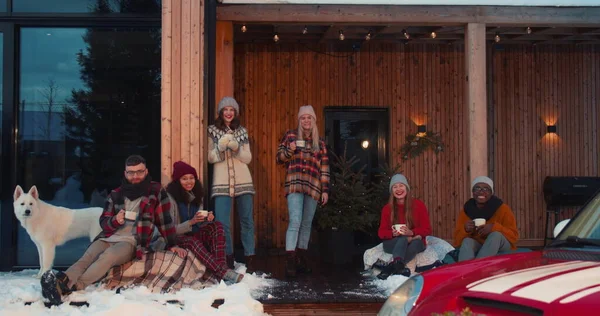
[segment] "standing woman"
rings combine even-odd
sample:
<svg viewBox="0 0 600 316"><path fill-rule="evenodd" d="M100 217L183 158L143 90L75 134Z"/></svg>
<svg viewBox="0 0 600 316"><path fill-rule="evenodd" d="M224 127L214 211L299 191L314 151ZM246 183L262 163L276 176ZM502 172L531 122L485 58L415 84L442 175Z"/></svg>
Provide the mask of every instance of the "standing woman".
<svg viewBox="0 0 600 316"><path fill-rule="evenodd" d="M255 272L253 261L255 250L253 212L253 197L255 192L251 175L248 166L252 158L247 130L240 125L239 112L239 105L233 97L225 97L218 103L218 115L214 125L208 126L208 162L214 164L213 175L213 183L211 197L215 199L215 210L216 220L223 224L226 238L226 246L227 264L232 269L234 261L232 240L230 228L230 216L233 198L235 200L237 213L241 224L241 237L246 261L247 273Z"/></svg>
<svg viewBox="0 0 600 316"><path fill-rule="evenodd" d="M176 223L177 245L190 251L220 279L237 283L241 281L244 276L227 267L225 254L225 235L222 223L212 221L216 218L211 211L205 215L199 212L202 206L203 189L195 168L182 161L174 162L173 168L172 181L168 184L166 189L174 203L172 203L173 212Z"/></svg>
<svg viewBox="0 0 600 316"><path fill-rule="evenodd" d="M319 201L325 206L328 200L330 178L329 163L325 142L319 139L318 129L316 125L316 115L311 105L300 106L298 117L298 127L285 133L278 147L276 160L278 164L285 164L286 170L285 193L288 205L289 221L286 237L286 250L287 254L286 269L286 274L291 277L295 277L297 272L312 272L307 263L306 252L309 243L313 218Z"/></svg>
<svg viewBox="0 0 600 316"><path fill-rule="evenodd" d="M408 277L412 273L406 267L406 263L410 262L417 254L425 250L426 242L426 237L431 234L431 229L429 217L427 209L423 202L410 196L410 187L405 176L401 174L395 174L391 179L389 187L390 195L389 203L384 206L382 210L380 225L378 232L379 237L383 240L383 248L385 252L393 255L393 262L385 268L377 277L381 279L386 279L392 274L400 274ZM397 224L401 224L398 230L391 227Z"/></svg>

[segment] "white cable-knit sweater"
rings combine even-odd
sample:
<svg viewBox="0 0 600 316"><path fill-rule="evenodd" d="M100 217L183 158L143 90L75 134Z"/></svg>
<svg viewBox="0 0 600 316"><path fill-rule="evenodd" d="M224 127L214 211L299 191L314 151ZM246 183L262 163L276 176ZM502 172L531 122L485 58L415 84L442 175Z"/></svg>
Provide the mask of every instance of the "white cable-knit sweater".
<svg viewBox="0 0 600 316"><path fill-rule="evenodd" d="M228 148L223 152L220 152L218 148L218 141L228 133L219 129L214 125L208 126L208 162L214 164L213 175L213 182L211 194L211 198L215 196L239 196L245 194L255 194L252 178L248 166L252 158L247 130L240 125L233 133L233 137L239 144L238 152L234 152Z"/></svg>

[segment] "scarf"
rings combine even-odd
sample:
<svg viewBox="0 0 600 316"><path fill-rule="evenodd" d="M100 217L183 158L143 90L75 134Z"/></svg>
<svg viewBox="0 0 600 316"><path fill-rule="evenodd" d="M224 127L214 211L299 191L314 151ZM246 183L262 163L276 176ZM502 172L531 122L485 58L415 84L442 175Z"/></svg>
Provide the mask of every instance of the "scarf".
<svg viewBox="0 0 600 316"><path fill-rule="evenodd" d="M493 196L484 204L483 208L478 208L476 201L473 197L467 201L464 206L464 210L467 216L471 219L479 218L483 218L487 221L494 215L497 210L503 203L503 201L495 196Z"/></svg>
<svg viewBox="0 0 600 316"><path fill-rule="evenodd" d="M127 197L131 202L139 198L143 195L148 193L150 188L151 182L151 178L148 174L145 179L141 182L137 184L132 184L125 178L122 179L121 188L121 192L122 196Z"/></svg>

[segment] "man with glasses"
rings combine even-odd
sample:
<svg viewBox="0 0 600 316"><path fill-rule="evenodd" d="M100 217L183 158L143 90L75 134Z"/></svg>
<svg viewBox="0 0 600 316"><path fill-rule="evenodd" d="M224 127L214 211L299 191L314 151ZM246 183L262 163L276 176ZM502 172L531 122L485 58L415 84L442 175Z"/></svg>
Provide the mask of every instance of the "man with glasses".
<svg viewBox="0 0 600 316"><path fill-rule="evenodd" d="M514 215L510 207L494 195L494 185L492 180L485 176L479 176L472 181L472 198L465 203L459 214L454 234L454 246L460 248L458 257L459 261L486 257L495 255L502 251L515 250L517 241L519 236Z"/></svg>
<svg viewBox="0 0 600 316"><path fill-rule="evenodd" d="M42 295L54 305L59 305L62 301L62 297L78 290L83 290L89 285L102 279L111 268L131 261L135 256L139 259L143 259L149 248L153 231L155 226L167 242L167 246L181 257L185 256L186 250L175 246L175 239L176 227L170 212L170 201L166 192L158 182L153 182L148 174L145 159L138 155L133 155L126 158L124 176L121 186L112 191L108 197L103 212L99 218L102 231L88 248L81 258L64 272L55 273L51 270L45 272L41 279Z"/></svg>

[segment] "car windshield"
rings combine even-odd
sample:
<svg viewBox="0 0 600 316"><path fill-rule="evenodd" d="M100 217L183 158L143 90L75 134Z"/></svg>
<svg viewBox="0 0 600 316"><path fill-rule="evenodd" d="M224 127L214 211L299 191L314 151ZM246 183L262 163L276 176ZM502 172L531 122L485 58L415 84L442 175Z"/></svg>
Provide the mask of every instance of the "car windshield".
<svg viewBox="0 0 600 316"><path fill-rule="evenodd" d="M600 191L594 198L587 203L559 234L552 245L558 245L568 243L581 243L582 245L599 247L600 239Z"/></svg>

